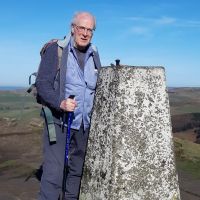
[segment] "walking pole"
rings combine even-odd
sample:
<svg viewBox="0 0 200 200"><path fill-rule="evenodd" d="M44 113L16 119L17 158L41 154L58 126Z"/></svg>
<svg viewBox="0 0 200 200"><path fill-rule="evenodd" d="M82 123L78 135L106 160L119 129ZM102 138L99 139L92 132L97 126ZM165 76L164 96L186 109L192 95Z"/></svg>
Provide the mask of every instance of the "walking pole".
<svg viewBox="0 0 200 200"><path fill-rule="evenodd" d="M63 123L67 122L66 121L66 118L68 113L67 123L67 131L66 140L65 151L64 166L63 173L62 190L62 196L61 200L65 200L66 185L66 181L68 170L68 163L69 153L70 137L70 132L73 115L73 112L69 112L65 113L64 112ZM73 99L75 97L74 95L70 95L69 98Z"/></svg>

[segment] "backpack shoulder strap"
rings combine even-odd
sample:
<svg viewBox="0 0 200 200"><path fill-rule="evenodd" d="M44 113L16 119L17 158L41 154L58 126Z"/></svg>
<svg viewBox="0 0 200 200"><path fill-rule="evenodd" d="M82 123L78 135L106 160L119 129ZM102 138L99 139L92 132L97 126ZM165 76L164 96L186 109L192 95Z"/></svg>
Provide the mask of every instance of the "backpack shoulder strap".
<svg viewBox="0 0 200 200"><path fill-rule="evenodd" d="M70 40L70 36L65 36L64 39L60 40L57 40L58 50L58 70L60 68L62 56L63 50L68 44Z"/></svg>
<svg viewBox="0 0 200 200"><path fill-rule="evenodd" d="M94 50L93 56L95 67L98 71L99 70L101 66L101 64L99 56L98 51L96 46L92 45L92 49Z"/></svg>
<svg viewBox="0 0 200 200"><path fill-rule="evenodd" d="M61 48L65 48L68 44L70 40L70 35L66 36L65 35L64 39L57 40L58 47L59 45Z"/></svg>
<svg viewBox="0 0 200 200"><path fill-rule="evenodd" d="M62 49L59 45L58 48L58 67L57 65L58 69L60 68L62 56L63 48Z"/></svg>

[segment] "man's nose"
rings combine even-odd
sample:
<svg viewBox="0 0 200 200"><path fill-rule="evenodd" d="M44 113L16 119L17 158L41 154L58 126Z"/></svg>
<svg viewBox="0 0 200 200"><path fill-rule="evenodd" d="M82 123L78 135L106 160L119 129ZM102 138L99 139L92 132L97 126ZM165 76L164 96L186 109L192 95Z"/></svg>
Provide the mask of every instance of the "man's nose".
<svg viewBox="0 0 200 200"><path fill-rule="evenodd" d="M84 29L83 34L85 36L87 36L88 30L86 29Z"/></svg>

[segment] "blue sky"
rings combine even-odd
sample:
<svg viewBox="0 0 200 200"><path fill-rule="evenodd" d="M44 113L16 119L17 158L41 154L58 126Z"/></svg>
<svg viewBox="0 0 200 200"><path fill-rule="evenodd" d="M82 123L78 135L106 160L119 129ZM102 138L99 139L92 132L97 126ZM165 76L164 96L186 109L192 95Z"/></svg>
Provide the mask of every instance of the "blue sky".
<svg viewBox="0 0 200 200"><path fill-rule="evenodd" d="M85 0L77 0L73 1L67 0L7 0L1 2L0 11L0 74L0 86L28 86L28 77L32 72L36 71L40 60L39 51L44 43L53 38L61 38L69 32L71 19L75 11L90 11L96 16L97 24L97 28L94 34L93 42L98 48L103 66L108 66L117 58L121 59L121 64L125 64L135 66L161 66L165 67L167 83L168 86L195 86L200 87L200 11L200 0L127 0L119 1L103 0L99 1Z"/></svg>

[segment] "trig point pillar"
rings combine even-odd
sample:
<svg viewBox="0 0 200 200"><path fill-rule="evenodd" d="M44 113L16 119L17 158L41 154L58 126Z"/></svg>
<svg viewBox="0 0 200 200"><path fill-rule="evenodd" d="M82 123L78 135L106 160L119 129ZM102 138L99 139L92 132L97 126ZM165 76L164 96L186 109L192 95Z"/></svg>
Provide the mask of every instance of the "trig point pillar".
<svg viewBox="0 0 200 200"><path fill-rule="evenodd" d="M121 66L117 66L104 68L100 70L99 79L98 79L94 109L92 116L91 127L86 158L81 186L80 200L179 200L180 198L178 182L175 165L174 155L168 96L166 89L165 71L163 67L141 67Z"/></svg>

